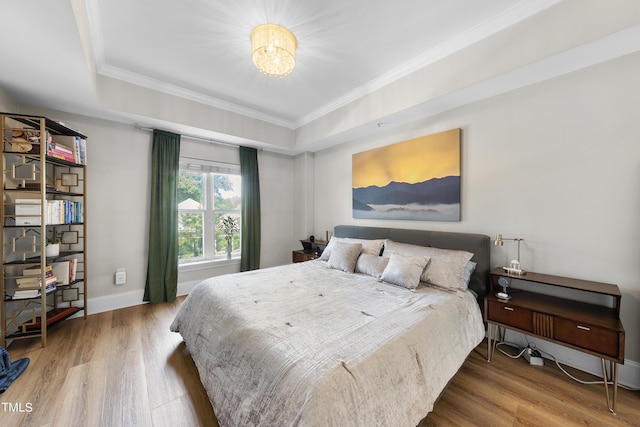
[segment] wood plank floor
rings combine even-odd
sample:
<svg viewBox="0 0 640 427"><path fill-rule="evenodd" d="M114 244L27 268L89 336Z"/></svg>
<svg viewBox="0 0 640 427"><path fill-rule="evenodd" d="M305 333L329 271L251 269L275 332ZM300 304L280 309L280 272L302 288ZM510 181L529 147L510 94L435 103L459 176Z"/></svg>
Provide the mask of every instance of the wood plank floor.
<svg viewBox="0 0 640 427"><path fill-rule="evenodd" d="M172 426L217 426L214 413L199 379L195 366L179 335L169 331L169 326L181 302L182 298L174 303L138 306L66 321L50 330L47 348L41 348L37 340L14 341L8 348L13 360L23 357L30 357L30 366L0 398L0 425L4 427L25 426ZM615 417L606 410L603 386L582 386L569 379L554 366L529 367L523 359L512 360L497 352L492 364L486 361L486 344L475 349L435 406L434 410L419 426L640 426L640 393L621 389L618 398L618 412Z"/></svg>

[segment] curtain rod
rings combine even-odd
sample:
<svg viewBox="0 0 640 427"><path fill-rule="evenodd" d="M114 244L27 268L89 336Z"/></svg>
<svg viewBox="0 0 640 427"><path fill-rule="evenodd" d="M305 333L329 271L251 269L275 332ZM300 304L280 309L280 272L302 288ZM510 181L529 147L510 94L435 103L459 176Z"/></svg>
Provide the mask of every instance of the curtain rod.
<svg viewBox="0 0 640 427"><path fill-rule="evenodd" d="M230 169L235 169L239 168L239 164L235 163L227 162L215 161L192 157L184 156L180 156L180 159L193 160L194 162L201 163L206 163L212 165L224 167L228 167Z"/></svg>
<svg viewBox="0 0 640 427"><path fill-rule="evenodd" d="M234 147L239 147L239 145L234 144L215 140L197 136L191 135L180 134L179 135L186 138L200 141L205 142L210 144L227 146ZM137 130L140 130L152 132L156 129L141 126L136 123L134 125ZM157 129L169 132L175 133L177 132L164 129Z"/></svg>

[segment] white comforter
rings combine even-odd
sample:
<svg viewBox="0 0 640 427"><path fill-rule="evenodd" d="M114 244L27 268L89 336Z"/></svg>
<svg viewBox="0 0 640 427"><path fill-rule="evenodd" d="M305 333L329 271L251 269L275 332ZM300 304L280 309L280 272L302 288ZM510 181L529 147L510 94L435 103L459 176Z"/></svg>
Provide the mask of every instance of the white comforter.
<svg viewBox="0 0 640 427"><path fill-rule="evenodd" d="M201 283L188 295L170 329L181 334L195 362L214 409L220 426L414 426L432 410L434 402L469 354L484 338L484 327L477 303L470 293L463 297L423 286L415 292L383 283L371 277L328 269L322 260L212 278Z"/></svg>

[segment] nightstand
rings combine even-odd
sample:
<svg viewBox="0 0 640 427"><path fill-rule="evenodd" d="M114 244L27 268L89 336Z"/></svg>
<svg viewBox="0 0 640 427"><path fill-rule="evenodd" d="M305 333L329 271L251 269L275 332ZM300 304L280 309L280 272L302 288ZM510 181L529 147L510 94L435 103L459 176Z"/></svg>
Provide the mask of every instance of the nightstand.
<svg viewBox="0 0 640 427"><path fill-rule="evenodd" d="M306 247L311 248L308 250L296 250L292 251L292 262L296 263L301 262L312 260L320 257L320 255L324 249L328 245L327 241L320 240L316 240L312 241L307 239L304 239L299 241Z"/></svg>
<svg viewBox="0 0 640 427"><path fill-rule="evenodd" d="M314 252L307 252L303 250L295 250L293 251L292 252L292 262L296 263L301 262L303 262L319 258L319 255Z"/></svg>
<svg viewBox="0 0 640 427"><path fill-rule="evenodd" d="M617 285L529 272L524 275L509 275L502 267L491 270L491 290L484 299L484 313L488 326L488 361L490 361L495 349L499 327L506 328L584 352L601 358L606 397L609 410L615 414L618 382L618 363L624 364L625 333L620 318L620 308L621 294ZM582 292L603 295L611 301L611 306L600 305L552 296L536 292L538 284L567 289L573 292ZM527 283L527 290L511 289L511 299L506 301L496 297L496 293L500 291L498 280L502 277ZM607 378L606 360L610 362L613 387L613 395L610 399Z"/></svg>

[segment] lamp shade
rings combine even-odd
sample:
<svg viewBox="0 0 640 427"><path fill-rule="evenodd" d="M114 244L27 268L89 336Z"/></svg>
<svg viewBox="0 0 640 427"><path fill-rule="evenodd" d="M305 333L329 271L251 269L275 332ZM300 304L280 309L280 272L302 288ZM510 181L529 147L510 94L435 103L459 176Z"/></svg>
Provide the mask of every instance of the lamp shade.
<svg viewBox="0 0 640 427"><path fill-rule="evenodd" d="M257 68L263 73L273 77L282 77L291 73L295 66L296 56L297 40L291 31L284 27L274 24L263 24L254 28L251 34L251 39L252 59Z"/></svg>

